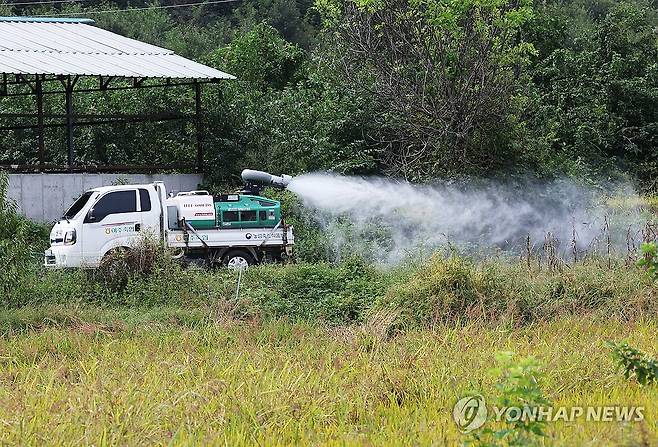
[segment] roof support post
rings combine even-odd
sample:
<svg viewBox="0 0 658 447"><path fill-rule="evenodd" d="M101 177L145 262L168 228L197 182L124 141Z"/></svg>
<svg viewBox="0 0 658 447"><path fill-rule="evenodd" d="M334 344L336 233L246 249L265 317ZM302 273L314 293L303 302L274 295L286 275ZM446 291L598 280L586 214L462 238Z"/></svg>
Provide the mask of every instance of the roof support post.
<svg viewBox="0 0 658 447"><path fill-rule="evenodd" d="M202 113L201 90L201 85L198 81L194 83L195 95L195 120L196 134L197 156L196 165L199 172L203 172L203 117Z"/></svg>
<svg viewBox="0 0 658 447"><path fill-rule="evenodd" d="M108 89L110 82L115 78L112 76L107 76L104 78L103 76L99 76L99 90L101 91L105 91Z"/></svg>
<svg viewBox="0 0 658 447"><path fill-rule="evenodd" d="M44 127L43 93L43 83L41 76L37 75L35 82L35 91L37 111L37 136L39 156L39 167L42 172L45 166L45 150Z"/></svg>
<svg viewBox="0 0 658 447"><path fill-rule="evenodd" d="M70 172L72 172L75 164L74 141L74 130L73 91L75 80L72 81L71 77L69 77L64 84L65 88L66 102L66 117L67 139L68 161L68 168Z"/></svg>

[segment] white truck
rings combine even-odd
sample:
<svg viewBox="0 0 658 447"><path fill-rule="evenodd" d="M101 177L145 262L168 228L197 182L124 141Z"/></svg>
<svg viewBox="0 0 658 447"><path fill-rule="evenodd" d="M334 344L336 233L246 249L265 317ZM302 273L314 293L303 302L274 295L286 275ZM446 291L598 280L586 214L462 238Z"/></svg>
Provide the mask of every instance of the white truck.
<svg viewBox="0 0 658 447"><path fill-rule="evenodd" d="M245 189L238 193L213 196L205 191L182 192L175 195L168 195L163 182L139 185L122 185L94 188L81 195L54 226L50 235L50 248L45 251L45 266L50 267L71 267L96 268L110 255L116 251L131 250L145 235L162 241L175 257L185 257L191 260L201 260L205 263L222 263L230 267L241 268L265 261L283 260L291 256L294 243L293 228L286 224L280 213L280 202L259 196L260 183L284 188L292 178L288 176L275 176L259 171L244 170L243 174L246 184Z"/></svg>

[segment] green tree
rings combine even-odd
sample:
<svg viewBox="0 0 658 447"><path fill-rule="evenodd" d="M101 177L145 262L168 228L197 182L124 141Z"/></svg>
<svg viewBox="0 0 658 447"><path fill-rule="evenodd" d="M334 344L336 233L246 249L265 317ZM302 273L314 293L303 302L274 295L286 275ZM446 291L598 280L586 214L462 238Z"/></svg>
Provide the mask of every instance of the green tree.
<svg viewBox="0 0 658 447"><path fill-rule="evenodd" d="M599 177L621 170L629 172L643 180L645 189L656 189L658 155L655 150L658 140L658 45L655 34L656 10L629 2L620 2L596 11L596 18L586 16L591 22L577 27L568 33L564 30L554 34L555 28L568 28L572 20L560 16L561 9L550 6L541 12L542 21L559 25L545 27L544 31L534 35L535 41L543 39L545 44L535 43L543 52L533 68L533 80L539 96L533 130L536 136L542 136L552 161L563 160L567 172L573 165L583 165L585 170L576 168L575 174Z"/></svg>
<svg viewBox="0 0 658 447"><path fill-rule="evenodd" d="M374 115L376 134L371 138L378 143L378 157L388 173L415 179L432 178L438 175L485 174L490 173L514 160L509 140L515 121L512 100L520 85L518 80L534 48L522 39L518 29L532 16L531 4L526 1L367 0L354 2L350 0L325 0L317 4L323 12L330 36L338 49L335 53L336 65L343 73L346 81L374 101L378 112Z"/></svg>
<svg viewBox="0 0 658 447"><path fill-rule="evenodd" d="M210 62L238 75L238 81L225 84L222 97L210 102L219 105L212 113L210 161L211 183L217 183L247 166L282 173L296 174L309 171L330 169L344 173L371 172L374 168L372 157L363 137L363 125L369 113L367 106L359 97L351 95L327 73L319 59L310 60L307 54L297 46L285 41L278 31L266 24L261 24L237 39L229 46L218 50L210 57ZM225 123L231 123L227 139Z"/></svg>

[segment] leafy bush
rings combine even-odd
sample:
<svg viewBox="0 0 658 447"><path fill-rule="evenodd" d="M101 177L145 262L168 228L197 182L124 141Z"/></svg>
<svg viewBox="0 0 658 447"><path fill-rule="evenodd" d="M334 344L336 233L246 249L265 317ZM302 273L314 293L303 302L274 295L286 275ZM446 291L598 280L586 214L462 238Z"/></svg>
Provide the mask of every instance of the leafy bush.
<svg viewBox="0 0 658 447"><path fill-rule="evenodd" d="M332 323L346 323L354 321L361 321L378 296L383 295L389 285L397 277L380 271L358 259L351 259L338 266L327 264L300 264L281 267L275 266L266 266L250 269L245 277L240 305L244 314L259 314L270 317L285 317L296 319L322 320Z"/></svg>
<svg viewBox="0 0 658 447"><path fill-rule="evenodd" d="M638 261L638 265L647 269L649 276L655 279L658 279L658 247L656 242L644 242L641 247L642 253L642 257Z"/></svg>
<svg viewBox="0 0 658 447"><path fill-rule="evenodd" d="M465 316L473 310L480 307L487 298L481 292L484 282L484 278L481 271L477 271L473 264L461 258L453 257L446 260L435 257L430 262L428 266L422 269L408 282L395 287L387 293L388 305L403 308L403 317L418 323L430 323Z"/></svg>
<svg viewBox="0 0 658 447"><path fill-rule="evenodd" d="M609 341L608 345L612 350L612 356L622 371L626 379L633 377L642 385L646 385L654 383L658 383L658 360L635 348L630 346L625 342L617 344Z"/></svg>
<svg viewBox="0 0 658 447"><path fill-rule="evenodd" d="M303 206L297 196L286 190L283 191L272 188L267 188L264 192L265 196L281 201L282 213L286 218L286 223L294 227L295 237L304 242L295 246L294 256L296 260L307 263L326 262L330 262L335 259L335 254L327 234L319 226L313 212Z"/></svg>
<svg viewBox="0 0 658 447"><path fill-rule="evenodd" d="M8 177L0 171L0 270L0 291L5 293L19 282L20 277L27 272L35 269L41 262L44 250L48 240L48 230L43 226L35 224L18 214L16 204L7 196L8 184Z"/></svg>
<svg viewBox="0 0 658 447"><path fill-rule="evenodd" d="M156 266L165 266L171 263L172 258L168 250L165 249L162 243L150 236L144 236L136 244L129 249L123 247L119 247L108 252L103 258L98 269L93 272L95 279L100 282L111 290L121 290L125 288L131 278L138 277L144 277L152 273Z"/></svg>
<svg viewBox="0 0 658 447"><path fill-rule="evenodd" d="M513 352L501 352L496 357L498 366L489 372L499 378L496 387L497 395L493 402L497 408L520 409L528 414L536 414L536 409L550 404L544 395L540 385L543 375L538 362L534 358L530 357L515 360ZM472 433L470 444L482 447L509 446L527 446L538 445L541 438L545 436L544 427L547 421L531 418L503 418L503 428L487 428Z"/></svg>
<svg viewBox="0 0 658 447"><path fill-rule="evenodd" d="M527 308L531 300L530 296L525 296L521 291L527 287L528 274L511 268L506 268L503 263L485 263L479 267L469 260L455 256L446 259L435 255L432 259L406 282L392 287L378 305L402 309L401 316L405 325L430 325L441 322L475 320L483 321L500 319L505 317L523 319L531 312Z"/></svg>

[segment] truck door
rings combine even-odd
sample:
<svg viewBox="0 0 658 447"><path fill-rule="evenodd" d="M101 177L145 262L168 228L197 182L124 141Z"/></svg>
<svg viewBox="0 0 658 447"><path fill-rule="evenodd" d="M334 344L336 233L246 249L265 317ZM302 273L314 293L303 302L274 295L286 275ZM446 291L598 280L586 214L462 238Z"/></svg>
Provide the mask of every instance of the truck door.
<svg viewBox="0 0 658 447"><path fill-rule="evenodd" d="M137 238L141 229L142 221L141 213L137 210L138 196L137 188L128 190L112 191L100 196L87 215L83 224L82 248L83 252L83 263L92 266L97 265L108 250L121 246L131 246Z"/></svg>
<svg viewBox="0 0 658 447"><path fill-rule="evenodd" d="M141 220L142 227L141 230L147 234L157 237L159 236L160 226L160 213L158 196L155 188L138 188L139 199Z"/></svg>

